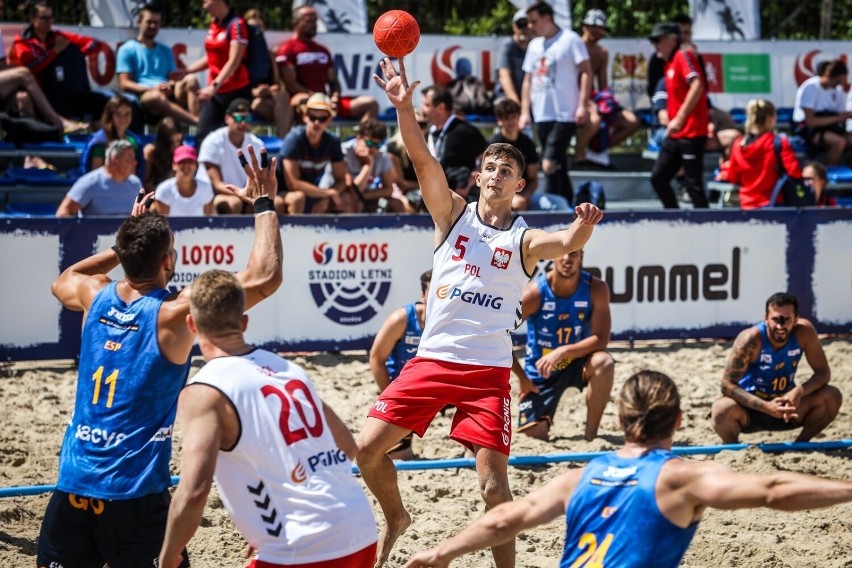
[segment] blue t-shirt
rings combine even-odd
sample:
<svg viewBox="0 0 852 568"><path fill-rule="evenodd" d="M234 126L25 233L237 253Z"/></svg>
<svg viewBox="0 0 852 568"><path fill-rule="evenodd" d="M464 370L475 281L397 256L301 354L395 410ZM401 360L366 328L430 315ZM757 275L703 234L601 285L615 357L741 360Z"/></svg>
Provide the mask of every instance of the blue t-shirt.
<svg viewBox="0 0 852 568"><path fill-rule="evenodd" d="M391 380L397 378L405 364L410 360L415 357L423 331L417 316L416 302L404 306L406 313L406 327L404 336L394 346L386 362L386 368Z"/></svg>
<svg viewBox="0 0 852 568"><path fill-rule="evenodd" d="M794 333L790 335L787 342L781 347L776 350L769 341L765 320L755 325L760 332L761 340L760 353L758 359L749 364L744 375L739 382L739 386L744 390L764 400L771 400L780 396L794 388L795 384L795 375L799 361L803 353L802 349Z"/></svg>
<svg viewBox="0 0 852 568"><path fill-rule="evenodd" d="M116 74L128 73L132 80L146 87L153 87L168 81L168 75L177 69L172 50L164 44L157 42L153 48L149 48L135 39L131 39L120 46L116 56Z"/></svg>
<svg viewBox="0 0 852 568"><path fill-rule="evenodd" d="M131 499L163 491L170 486L171 439L179 394L188 377L189 359L183 364L174 364L165 359L160 350L157 334L157 318L162 303L169 295L168 290L158 289L130 303L124 302L116 292L117 283L113 282L97 293L84 322L80 353L79 375L73 416L66 432L60 455L58 488L66 492L102 499Z"/></svg>
<svg viewBox="0 0 852 568"><path fill-rule="evenodd" d="M105 161L105 157L106 149L110 142L107 137L106 131L102 128L91 135L87 142L80 159L80 175L93 170L92 162L95 157L98 157ZM137 168L136 172L140 179L144 177L144 172L145 160L143 154L143 146L139 137L131 131L127 131L124 139L131 143L137 160Z"/></svg>
<svg viewBox="0 0 852 568"><path fill-rule="evenodd" d="M620 568L674 568L678 567L697 529L697 521L686 528L679 527L663 516L656 502L655 488L661 469L666 462L677 457L668 450L654 449L638 458L622 458L613 453L604 455L589 462L572 496L566 511L566 536L560 568L572 566L616 566Z"/></svg>
<svg viewBox="0 0 852 568"><path fill-rule="evenodd" d="M335 136L324 131L317 147L311 146L308 141L305 126L294 128L287 134L282 143L281 158L298 161L300 168L300 180L318 185L327 167L334 163L343 161L343 156L339 139Z"/></svg>
<svg viewBox="0 0 852 568"><path fill-rule="evenodd" d="M142 186L140 179L136 175L132 175L123 181L117 182L108 176L106 170L102 167L82 175L73 185L66 196L81 206L83 216L89 217L93 216L116 215L127 216L132 208L133 202Z"/></svg>
<svg viewBox="0 0 852 568"><path fill-rule="evenodd" d="M569 297L563 298L556 296L548 284L546 274L542 273L537 276L536 283L539 290L541 301L540 308L527 319L527 335L525 371L529 379L537 384L542 384L546 381L539 374L535 364L542 356L561 346L575 343L590 336L590 322L593 308L590 295L591 274L582 270L577 290ZM562 370L570 365L572 359L566 359L557 366L554 371Z"/></svg>

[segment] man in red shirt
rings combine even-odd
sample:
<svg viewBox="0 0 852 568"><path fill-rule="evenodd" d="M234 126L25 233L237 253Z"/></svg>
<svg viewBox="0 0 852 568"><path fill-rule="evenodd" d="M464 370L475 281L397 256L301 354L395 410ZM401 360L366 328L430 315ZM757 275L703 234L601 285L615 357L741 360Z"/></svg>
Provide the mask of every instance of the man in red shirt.
<svg viewBox="0 0 852 568"><path fill-rule="evenodd" d="M313 7L306 4L296 9L294 13L294 35L280 46L276 53L276 60L287 89L292 95L291 103L298 111L312 93L317 92L328 94L338 116L345 118L360 118L362 121L377 117L379 110L378 102L371 96L341 97L341 90L332 54L326 47L314 41L317 31L317 13Z"/></svg>
<svg viewBox="0 0 852 568"><path fill-rule="evenodd" d="M703 187L703 166L704 148L708 134L708 110L705 81L696 54L692 51L680 48L680 32L677 24L665 23L654 26L650 39L659 55L665 62L665 82L668 95L667 111L670 118L659 154L651 175L651 183L665 208L679 208L678 201L670 183L682 166L684 171L683 184L689 195L695 208L708 208L708 200Z"/></svg>

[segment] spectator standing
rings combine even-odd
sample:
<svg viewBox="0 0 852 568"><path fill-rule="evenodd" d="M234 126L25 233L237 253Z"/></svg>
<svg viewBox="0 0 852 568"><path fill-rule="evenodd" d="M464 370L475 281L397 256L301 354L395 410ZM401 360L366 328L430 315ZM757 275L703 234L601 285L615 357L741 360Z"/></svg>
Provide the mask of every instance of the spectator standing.
<svg viewBox="0 0 852 568"><path fill-rule="evenodd" d="M130 210L142 186L140 179L134 173L137 167L136 150L128 140L118 139L108 145L105 154L105 165L85 174L76 180L60 204L56 212L56 217L73 217L79 214L85 216L124 215Z"/></svg>
<svg viewBox="0 0 852 568"><path fill-rule="evenodd" d="M455 167L463 167L468 169L469 173L476 169L478 160L488 145L481 131L454 113L452 94L446 89L435 84L422 90L422 111L431 124L427 136L427 143L431 153L440 163L444 170Z"/></svg>
<svg viewBox="0 0 852 568"><path fill-rule="evenodd" d="M200 105L198 95L199 85L195 74L188 74L186 70L177 68L174 56L170 47L156 40L161 24L161 11L152 5L146 3L139 11L137 17L139 28L136 38L124 42L118 49L116 56L116 72L121 90L138 98L143 110L149 119L156 119L167 115L187 125L197 125Z"/></svg>
<svg viewBox="0 0 852 568"><path fill-rule="evenodd" d="M848 68L842 60L837 59L822 67L822 71L801 84L796 93L792 119L796 129L796 133L804 139L811 155L825 150L825 164L836 165L840 163L844 151L852 148L852 133L846 132L846 121L852 117L852 110L846 110L844 86L848 77Z"/></svg>
<svg viewBox="0 0 852 568"><path fill-rule="evenodd" d="M360 123L355 137L341 144L346 170L346 184L353 189L359 200L356 204L361 206L365 212L385 211L391 213L403 213L406 209L403 201L393 195L395 179L394 170L384 146L388 130L384 124L374 119L368 119Z"/></svg>
<svg viewBox="0 0 852 568"><path fill-rule="evenodd" d="M521 96L524 77L523 63L528 45L533 33L528 24L528 18L525 9L520 9L513 15L512 29L513 35L509 38L503 38L498 49L494 95L495 104L505 97L521 105Z"/></svg>
<svg viewBox="0 0 852 568"><path fill-rule="evenodd" d="M293 118L293 110L290 104L290 99L276 63L274 53L268 50L270 75L262 81L252 85L252 113L264 121L273 123L275 127L275 135L282 139L292 126ZM258 9L254 8L247 11L244 15L247 24L255 27L255 31L250 32L263 34L265 30L265 22L262 12Z"/></svg>
<svg viewBox="0 0 852 568"><path fill-rule="evenodd" d="M746 133L734 142L729 160L724 163L718 179L739 185L739 200L741 209L752 209L784 204L782 195L777 195L775 203L770 203L773 190L782 174L795 178L802 178L802 172L789 140L785 137L780 137L781 151L781 164L774 148L776 136L774 132L777 122L776 109L770 101L762 99L751 99L746 108Z"/></svg>
<svg viewBox="0 0 852 568"><path fill-rule="evenodd" d="M668 95L667 110L669 121L666 127L666 133L651 175L651 184L665 208L679 208L678 200L670 183L683 166L683 183L695 208L707 208L709 204L703 185L703 158L708 129L708 112L705 79L694 51L680 48L679 29L673 22L655 25L649 40L654 44L658 55L666 61L665 82Z"/></svg>
<svg viewBox="0 0 852 568"><path fill-rule="evenodd" d="M247 153L249 147L263 147L262 141L248 130L251 119L250 102L246 99L238 98L232 100L227 107L224 126L210 133L201 144L198 159L203 168L199 176L202 180L208 181L215 193L214 208L218 214L243 214L248 204L232 187L243 187L246 182L246 172L238 157L237 150Z"/></svg>
<svg viewBox="0 0 852 568"><path fill-rule="evenodd" d="M197 154L193 146L181 145L175 151L173 157L174 176L160 183L155 190L155 200L152 206L152 211L169 216L208 216L214 213L213 203L214 193L208 181L196 177L198 166Z"/></svg>
<svg viewBox="0 0 852 568"><path fill-rule="evenodd" d="M146 144L143 148L143 156L145 160L145 175L143 184L147 192L154 191L160 183L174 175L172 160L174 150L183 143L183 136L175 119L167 116L162 118L158 123L153 142Z"/></svg>
<svg viewBox="0 0 852 568"><path fill-rule="evenodd" d="M562 196L573 203L573 192L568 172L567 149L578 126L583 126L587 121L592 78L588 52L580 36L570 30L562 30L554 22L554 11L547 2L539 1L528 7L526 11L530 25L536 36L529 43L523 66L525 75L522 92L520 127L525 129L534 119L542 149L541 165L545 180L545 192Z"/></svg>
<svg viewBox="0 0 852 568"><path fill-rule="evenodd" d="M52 8L47 0L28 0L24 7L30 23L14 40L10 57L12 64L25 66L33 73L50 104L60 116L69 118L95 122L100 118L109 96L91 89L85 56L95 52L101 43L94 38L52 29L54 17Z"/></svg>
<svg viewBox="0 0 852 568"><path fill-rule="evenodd" d="M81 156L80 169L82 174L103 166L106 147L115 140L127 140L134 149L138 165L137 174L141 177L144 172L144 161L141 142L138 136L129 130L133 117L133 105L131 100L121 95L116 95L108 100L100 120L101 128L90 137Z"/></svg>
<svg viewBox="0 0 852 568"><path fill-rule="evenodd" d="M248 44L248 29L244 19L240 17L231 9L229 0L204 0L203 7L212 18L204 43L205 55L187 67L187 73L195 73L208 68L208 78L207 85L199 90L199 98L200 104L196 144L199 149L207 135L222 125L228 106L236 99L252 99L248 70L244 63Z"/></svg>
<svg viewBox="0 0 852 568"><path fill-rule="evenodd" d="M290 105L299 110L312 93L323 93L329 96L336 115L345 118L365 120L378 117L379 109L377 101L372 96L364 95L353 97L342 96L341 88L331 52L323 45L315 41L317 33L317 12L308 2L293 11L294 34L277 49L276 60L287 90L291 97Z"/></svg>
<svg viewBox="0 0 852 568"><path fill-rule="evenodd" d="M826 192L828 182L827 175L827 171L824 165L819 162L812 161L806 164L802 170L802 178L805 184L809 184L813 187L817 206L822 207L832 207L837 206L836 200Z"/></svg>

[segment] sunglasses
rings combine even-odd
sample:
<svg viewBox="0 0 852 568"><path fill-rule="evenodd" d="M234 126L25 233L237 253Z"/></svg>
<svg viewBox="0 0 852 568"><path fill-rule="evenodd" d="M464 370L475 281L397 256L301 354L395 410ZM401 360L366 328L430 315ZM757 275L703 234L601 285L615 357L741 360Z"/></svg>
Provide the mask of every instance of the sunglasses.
<svg viewBox="0 0 852 568"><path fill-rule="evenodd" d="M331 114L324 114L320 115L308 113L307 117L311 122L315 122L324 123L331 118Z"/></svg>
<svg viewBox="0 0 852 568"><path fill-rule="evenodd" d="M792 321L794 318L789 317L785 316L776 316L769 319L780 326L784 326L788 321Z"/></svg>
<svg viewBox="0 0 852 568"><path fill-rule="evenodd" d="M237 123L251 123L252 119L251 115L243 114L233 114L229 116L231 116L233 120Z"/></svg>
<svg viewBox="0 0 852 568"><path fill-rule="evenodd" d="M520 20L515 23L517 27L522 29L527 27L529 22L528 21L528 20L523 19L525 20Z"/></svg>
<svg viewBox="0 0 852 568"><path fill-rule="evenodd" d="M368 148L372 149L376 149L381 147L384 143L384 140L378 141L373 140L369 139L365 139L365 144Z"/></svg>

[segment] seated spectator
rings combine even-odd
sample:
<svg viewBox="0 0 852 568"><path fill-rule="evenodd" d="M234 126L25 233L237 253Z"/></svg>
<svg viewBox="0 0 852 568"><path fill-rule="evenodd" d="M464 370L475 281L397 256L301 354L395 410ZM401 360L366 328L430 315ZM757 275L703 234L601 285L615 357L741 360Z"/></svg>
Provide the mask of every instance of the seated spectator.
<svg viewBox="0 0 852 568"><path fill-rule="evenodd" d="M293 10L294 34L277 49L276 59L282 78L291 97L291 105L296 109L300 108L312 93L328 93L332 102L332 106L337 116L345 118L366 120L377 117L379 110L378 102L372 96L364 95L353 97L341 96L341 88L331 52L324 46L314 41L317 33L317 14L315 9L307 3Z"/></svg>
<svg viewBox="0 0 852 568"><path fill-rule="evenodd" d="M569 209L568 202L564 197L553 194L536 193L538 186L538 171L539 157L534 141L521 131L519 125L520 105L511 99L505 98L495 105L495 111L499 132L495 134L488 140L488 144L499 143L507 143L517 148L525 158L526 166L523 176L525 187L513 197L512 207L513 211L538 210L556 211Z"/></svg>
<svg viewBox="0 0 852 568"><path fill-rule="evenodd" d="M183 143L183 136L174 118L166 116L162 118L158 123L153 142L146 144L143 149L143 155L145 162L145 175L143 184L147 192L154 191L159 184L174 175L172 160L174 150Z"/></svg>
<svg viewBox="0 0 852 568"><path fill-rule="evenodd" d="M112 142L107 146L104 166L82 175L71 187L56 211L56 217L73 217L79 214L85 217L115 215L126 216L142 188L141 180L134 174L137 167L136 150L128 140L120 139Z"/></svg>
<svg viewBox="0 0 852 568"><path fill-rule="evenodd" d="M116 95L109 99L104 109L100 122L102 127L90 137L81 156L80 171L84 173L101 167L104 163L105 150L108 144L116 140L127 140L131 145L136 153L138 166L137 175L143 176L144 164L141 142L138 136L129 130L130 125L133 119L133 106L131 101L122 95Z"/></svg>
<svg viewBox="0 0 852 568"><path fill-rule="evenodd" d="M246 182L247 176L235 150L241 150L248 156L248 147L260 148L264 144L258 137L249 132L249 124L252 118L250 104L247 99L239 98L231 101L226 110L225 126L211 132L201 144L198 160L203 167L199 173L200 178L209 182L215 193L214 206L217 214L241 214L250 210L250 203L246 203L230 186L243 187Z"/></svg>
<svg viewBox="0 0 852 568"><path fill-rule="evenodd" d="M275 124L275 135L282 139L292 126L293 118L293 110L290 104L290 98L280 74L278 67L275 63L275 57L272 52L268 52L270 60L270 75L262 82L252 85L252 111L254 115L263 120ZM244 15L247 24L254 26L262 33L265 29L265 22L260 9L250 9Z"/></svg>
<svg viewBox="0 0 852 568"><path fill-rule="evenodd" d="M355 137L341 144L346 170L346 184L353 189L358 199L355 204L356 212L379 212L402 213L406 211L403 201L393 196L394 176L393 167L383 146L387 135L387 127L376 119L369 119L360 123Z"/></svg>
<svg viewBox="0 0 852 568"><path fill-rule="evenodd" d="M414 213L425 211L416 173L402 139L401 129L397 129L395 133L389 139L386 147L388 156L393 166L395 183L394 195L402 200L407 212ZM429 124L422 109L417 106L414 113L425 139Z"/></svg>
<svg viewBox="0 0 852 568"><path fill-rule="evenodd" d="M522 84L524 78L523 63L528 43L533 36L533 32L528 25L529 21L525 9L520 9L513 15L512 30L512 36L502 40L498 49L496 69L496 76L494 92L494 99L496 103L505 98L511 99L520 105Z"/></svg>
<svg viewBox="0 0 852 568"><path fill-rule="evenodd" d="M462 166L453 166L444 170L445 175L449 188L463 198L468 203L473 203L477 201L479 197L479 188L475 183L474 172L467 168Z"/></svg>
<svg viewBox="0 0 852 568"><path fill-rule="evenodd" d="M431 124L427 137L427 142L431 153L438 160L445 171L452 167L464 167L476 172L478 160L488 145L481 131L454 113L452 96L448 90L435 84L422 90L422 110Z"/></svg>
<svg viewBox="0 0 852 568"><path fill-rule="evenodd" d="M94 38L52 29L54 15L48 0L28 0L25 9L30 23L14 40L10 57L13 64L25 66L33 73L51 106L61 117L87 121L98 121L109 97L90 88L86 55L93 53L101 43Z"/></svg>
<svg viewBox="0 0 852 568"><path fill-rule="evenodd" d="M276 209L282 215L297 208L301 193L304 211L315 214L332 212L345 213L354 211L353 197L346 184L346 171L339 139L326 130L334 115L334 108L331 99L322 93L314 93L309 97L301 114L304 125L291 130L284 139L281 152L284 176L289 191L278 196L275 201ZM324 174L329 168L328 185L323 182Z"/></svg>
<svg viewBox="0 0 852 568"><path fill-rule="evenodd" d="M779 170L783 169L786 174L796 178L802 177L802 172L789 141L786 137L781 137L781 156L782 164L778 164L774 146L775 136L774 131L777 121L776 110L773 104L767 100L753 99L746 106L746 133L734 142L729 160L723 164L719 179L740 185L739 200L741 209L752 209L784 204L780 193L774 204L770 202L773 191L781 175Z"/></svg>
<svg viewBox="0 0 852 568"><path fill-rule="evenodd" d="M852 148L852 133L846 132L846 120L852 118L852 111L845 110L845 93L843 87L847 81L848 69L844 61L837 59L820 68L820 73L802 83L796 93L792 120L795 126L795 133L803 138L808 147L808 153L812 156L823 150L826 154L824 162L828 165L836 165L840 163L843 152Z"/></svg>
<svg viewBox="0 0 852 568"><path fill-rule="evenodd" d="M813 188L817 206L822 207L832 207L837 206L837 201L825 191L828 184L827 171L825 166L819 162L812 161L807 163L802 170L802 178L805 184L810 184Z"/></svg>
<svg viewBox="0 0 852 568"><path fill-rule="evenodd" d="M248 43L248 29L244 19L240 17L231 9L229 0L204 1L203 7L212 18L204 44L205 55L187 67L187 73L194 73L207 69L208 73L207 85L199 90L200 107L196 140L196 146L200 148L207 135L222 125L229 105L236 99L251 99L251 89L248 71L245 62Z"/></svg>
<svg viewBox="0 0 852 568"><path fill-rule="evenodd" d="M137 97L148 118L171 117L188 125L194 125L198 123L199 103L198 94L199 84L195 74L187 74L186 70L177 68L172 50L168 45L155 41L161 26L161 12L155 6L146 3L138 12L137 19L139 26L137 37L123 43L118 49L116 56L116 70L121 90Z"/></svg>
<svg viewBox="0 0 852 568"><path fill-rule="evenodd" d="M195 178L198 167L197 154L193 146L181 145L174 151L173 160L174 177L168 179L159 184L155 191L155 199L152 210L163 215L174 216L205 216L213 214L213 206L214 194L208 180Z"/></svg>
<svg viewBox="0 0 852 568"><path fill-rule="evenodd" d="M29 92L22 88L12 93L6 100L0 99L0 132L3 140L20 145L26 143L57 142L62 140L63 134L63 126L49 123L39 119ZM4 81L4 72L0 70L0 82ZM29 75L29 71L21 67L17 67L23 71Z"/></svg>

